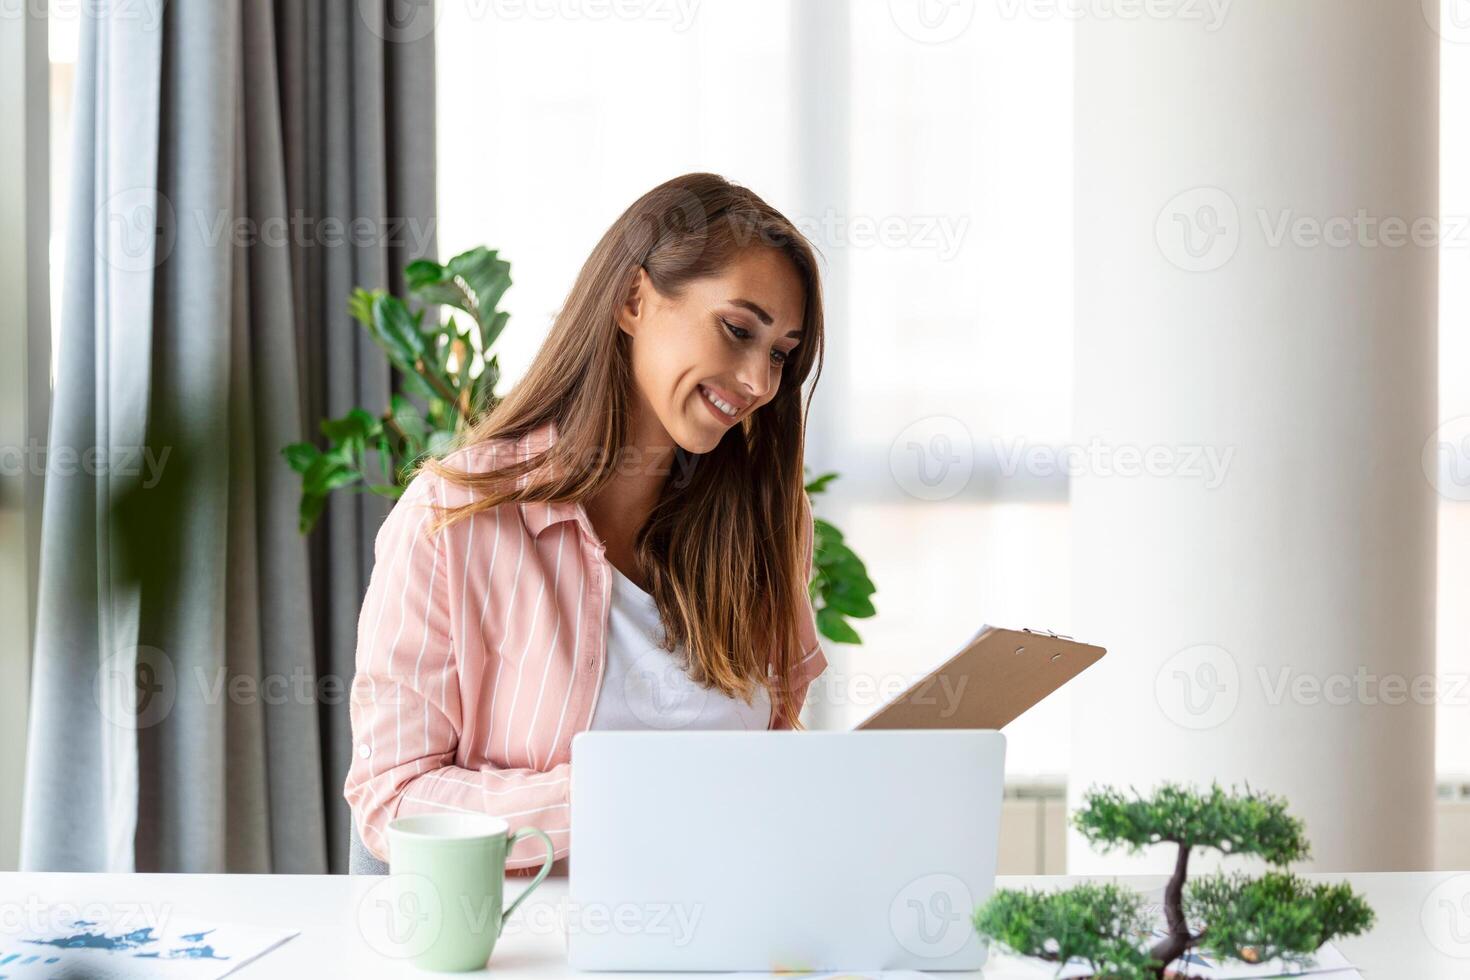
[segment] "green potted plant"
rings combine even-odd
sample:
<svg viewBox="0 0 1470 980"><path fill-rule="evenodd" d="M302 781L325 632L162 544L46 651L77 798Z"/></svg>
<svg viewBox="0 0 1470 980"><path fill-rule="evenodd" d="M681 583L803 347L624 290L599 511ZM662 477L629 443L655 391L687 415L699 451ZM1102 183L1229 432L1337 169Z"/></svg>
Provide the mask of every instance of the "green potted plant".
<svg viewBox="0 0 1470 980"><path fill-rule="evenodd" d="M298 523L303 535L313 528L332 492L370 492L396 500L424 456L442 454L460 433L498 405L499 362L492 349L508 324L509 314L498 307L511 282L509 262L482 245L455 256L445 264L421 259L405 267L406 300L382 290L354 289L347 310L384 353L397 375L400 391L376 414L360 407L320 423L322 445L302 441L283 447L284 458L303 480ZM864 564L832 523L814 516L815 547L810 588L820 632L831 641L857 644L862 640L848 620L874 616L871 597L876 591ZM811 496L822 494L837 474L827 473L811 479L805 486ZM456 311L442 321L426 318L425 310L437 306Z"/></svg>
<svg viewBox="0 0 1470 980"><path fill-rule="evenodd" d="M1373 926L1374 912L1347 884L1312 884L1286 870L1287 863L1310 855L1302 822L1287 813L1285 800L1256 791L1227 792L1215 784L1205 793L1167 782L1149 795L1126 795L1108 787L1090 791L1071 822L1089 842L1105 852L1121 847L1134 853L1159 844L1176 846L1175 868L1164 890L1164 929L1158 930L1141 894L1116 884L1085 883L1062 891L998 890L974 913L973 923L979 934L1013 953L1059 964L1080 960L1091 968L1093 977L1120 980L1159 980L1179 973L1197 951L1218 960L1257 963L1278 959L1290 964L1308 965L1319 948L1334 937L1360 934ZM1188 881L1188 862L1194 848L1210 848L1230 856L1261 856L1272 868L1259 876L1220 872Z"/></svg>

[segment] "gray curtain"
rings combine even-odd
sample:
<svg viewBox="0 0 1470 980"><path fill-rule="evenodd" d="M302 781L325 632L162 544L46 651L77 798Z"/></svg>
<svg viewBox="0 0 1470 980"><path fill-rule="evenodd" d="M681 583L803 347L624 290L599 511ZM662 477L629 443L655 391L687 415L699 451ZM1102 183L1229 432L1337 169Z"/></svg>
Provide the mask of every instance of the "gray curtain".
<svg viewBox="0 0 1470 980"><path fill-rule="evenodd" d="M22 867L40 870L319 872L346 870L349 817L340 795L350 748L347 713L357 612L371 565L373 537L386 508L369 496L338 497L309 540L296 532L299 481L279 455L286 443L315 436L320 418L387 406L391 378L385 361L344 310L352 286L397 288L404 263L435 252L433 5L396 0L176 0L82 21L61 335L49 450L22 838Z"/></svg>

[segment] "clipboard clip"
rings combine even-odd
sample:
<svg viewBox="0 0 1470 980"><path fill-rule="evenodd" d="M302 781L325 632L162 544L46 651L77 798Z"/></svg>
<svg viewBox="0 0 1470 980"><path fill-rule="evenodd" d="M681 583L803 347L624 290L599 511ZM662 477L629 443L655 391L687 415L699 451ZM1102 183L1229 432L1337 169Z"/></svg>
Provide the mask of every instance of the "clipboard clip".
<svg viewBox="0 0 1470 980"><path fill-rule="evenodd" d="M1035 635L1064 640L1071 642L1077 642L1073 637L1047 630L1034 630L1030 628L1023 628L1023 632L1029 633Z"/></svg>

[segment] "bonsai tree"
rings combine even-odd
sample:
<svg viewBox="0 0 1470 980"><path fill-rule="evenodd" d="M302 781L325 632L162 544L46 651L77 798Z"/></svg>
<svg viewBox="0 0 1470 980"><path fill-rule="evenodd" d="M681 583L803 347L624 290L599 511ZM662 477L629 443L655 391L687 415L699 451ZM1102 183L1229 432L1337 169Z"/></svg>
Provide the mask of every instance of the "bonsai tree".
<svg viewBox="0 0 1470 980"><path fill-rule="evenodd" d="M1105 852L1122 847L1134 854L1151 845L1175 845L1175 867L1164 892L1162 935L1139 893L1115 884L1084 884L1059 892L999 890L973 914L978 933L1015 953L1058 963L1076 959L1089 964L1094 977L1139 980L1176 976L1196 952L1218 959L1255 963L1275 959L1305 966L1322 944L1336 937L1360 934L1372 926L1375 914L1347 884L1312 884L1284 868L1310 854L1302 823L1287 813L1285 800L1257 791L1227 792L1214 784L1206 794L1167 782L1150 795L1126 795L1109 788L1090 791L1071 822L1091 844ZM1217 873L1189 882L1188 867L1192 850L1208 847L1230 856L1259 856L1273 867L1260 876Z"/></svg>
<svg viewBox="0 0 1470 980"><path fill-rule="evenodd" d="M320 423L321 443L295 442L281 450L287 462L303 479L298 524L302 534L311 532L332 492L370 492L396 500L425 456L444 454L454 443L455 437L496 408L500 366L492 349L510 318L498 305L511 284L510 263L483 245L460 254L443 264L428 260L413 261L405 269L406 300L382 290L354 289L347 309L382 351L393 368L399 389L376 414L359 407ZM814 516L815 543L810 591L820 632L832 641L859 644L862 639L847 620L876 615L871 599L876 590L862 561L832 524ZM838 474L826 472L805 484L808 495L820 495ZM454 310L443 322L425 313L435 306Z"/></svg>

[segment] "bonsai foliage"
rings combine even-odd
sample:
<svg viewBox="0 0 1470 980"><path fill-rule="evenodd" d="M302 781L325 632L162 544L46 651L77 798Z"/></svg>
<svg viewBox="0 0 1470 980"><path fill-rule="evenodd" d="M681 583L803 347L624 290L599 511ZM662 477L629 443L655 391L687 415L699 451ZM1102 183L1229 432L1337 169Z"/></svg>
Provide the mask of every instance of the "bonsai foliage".
<svg viewBox="0 0 1470 980"><path fill-rule="evenodd" d="M1243 874L1209 876L1190 888L1186 896L1185 917L1212 924L1198 947L1217 957L1257 962L1278 957L1285 961L1305 965L1311 962L1311 953L1335 936L1359 934L1372 926L1374 914L1347 884L1313 884L1287 873L1272 871L1255 880Z"/></svg>
<svg viewBox="0 0 1470 980"><path fill-rule="evenodd" d="M1015 951L1061 964L1076 959L1087 962L1098 975L1146 976L1152 961L1140 943L1150 933L1150 920L1141 895L1120 885L1086 883L1064 891L1047 893L1030 890L999 890L974 915L976 931Z"/></svg>
<svg viewBox="0 0 1470 980"><path fill-rule="evenodd" d="M1197 951L1219 959L1254 963L1276 958L1305 965L1321 945L1335 937L1359 934L1372 926L1374 913L1346 884L1313 884L1283 869L1289 862L1306 858L1310 849L1301 821L1287 813L1285 800L1256 791L1228 792L1215 785L1206 793L1167 783L1148 796L1124 794L1109 788L1090 791L1073 819L1074 827L1103 853L1122 847L1133 854L1156 844L1176 847L1175 867L1164 892L1164 936L1156 939L1140 895L1115 885L1082 885L1057 893L999 891L974 914L977 932L1018 954L1060 963L1075 957L1089 964L1097 977L1137 980L1160 978L1185 955ZM1194 847L1210 848L1227 855L1258 856L1274 867L1259 877L1219 873L1188 882L1188 860Z"/></svg>
<svg viewBox="0 0 1470 980"><path fill-rule="evenodd" d="M499 402L500 366L492 348L508 324L509 314L498 307L511 282L510 263L483 245L456 256L443 265L429 260L414 261L405 268L406 300L382 290L355 289L348 300L348 311L383 352L395 371L398 390L376 414L360 407L320 423L321 443L299 442L284 447L282 455L303 480L298 527L304 535L312 530L333 491L370 492L396 500L424 457L443 455L458 434L489 414ZM873 584L861 559L847 546L840 531L824 519L814 518L813 576L810 586L819 631L830 640L858 644L862 640L846 620L873 616ZM808 495L821 494L837 474L828 472L806 484ZM441 322L425 313L439 306L456 311Z"/></svg>

